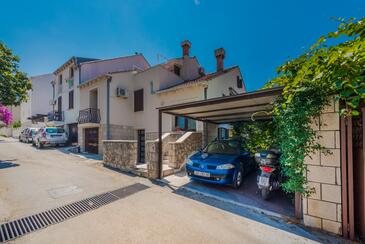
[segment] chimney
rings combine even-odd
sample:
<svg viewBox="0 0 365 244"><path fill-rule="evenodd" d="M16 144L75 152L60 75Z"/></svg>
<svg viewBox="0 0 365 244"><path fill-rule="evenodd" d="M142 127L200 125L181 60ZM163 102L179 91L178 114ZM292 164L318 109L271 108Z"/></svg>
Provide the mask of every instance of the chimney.
<svg viewBox="0 0 365 244"><path fill-rule="evenodd" d="M188 56L189 56L189 50L191 46L191 45L190 41L186 40L182 42L181 45L183 52L183 57Z"/></svg>
<svg viewBox="0 0 365 244"><path fill-rule="evenodd" d="M205 69L203 67L199 67L198 72L200 76L204 76L205 74Z"/></svg>
<svg viewBox="0 0 365 244"><path fill-rule="evenodd" d="M224 69L224 62L223 62L225 55L225 50L222 48L220 48L215 50L215 55L217 63L217 72L222 72Z"/></svg>

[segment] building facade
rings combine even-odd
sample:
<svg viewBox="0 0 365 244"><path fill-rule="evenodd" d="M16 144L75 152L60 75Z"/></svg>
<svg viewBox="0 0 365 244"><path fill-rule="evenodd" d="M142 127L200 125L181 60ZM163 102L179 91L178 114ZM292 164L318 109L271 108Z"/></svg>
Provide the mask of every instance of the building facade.
<svg viewBox="0 0 365 244"><path fill-rule="evenodd" d="M225 54L224 49L216 49L215 54L217 65L217 70L207 75L199 64L197 58L189 55L191 43L187 41L181 43L183 53L182 57L171 59L165 63L152 66L137 65L133 56L124 58L126 63L119 71L110 70L91 75L80 83L80 110L78 130L79 142L82 151L102 154L102 140L138 140L139 161L144 161L144 146L146 140L152 140L157 138L158 124L158 117L156 108L161 106L222 96L227 96L245 92L245 88L240 70L237 66L224 69L223 61ZM202 123L183 118L168 115L164 115L164 132L179 131L201 131L205 128ZM87 72L87 67L96 61L80 65L82 72Z"/></svg>

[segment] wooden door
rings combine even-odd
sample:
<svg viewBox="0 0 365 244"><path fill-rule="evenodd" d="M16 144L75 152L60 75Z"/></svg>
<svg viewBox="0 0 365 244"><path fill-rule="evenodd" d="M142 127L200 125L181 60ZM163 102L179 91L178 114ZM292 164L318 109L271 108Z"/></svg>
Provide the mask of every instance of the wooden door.
<svg viewBox="0 0 365 244"><path fill-rule="evenodd" d="M365 107L362 110L362 116L354 117L352 125L353 125L353 162L354 173L353 177L354 183L354 216L355 220L354 224L355 230L356 235L363 241L365 241L365 164L364 146L365 140L364 136L365 132Z"/></svg>
<svg viewBox="0 0 365 244"><path fill-rule="evenodd" d="M85 131L85 151L89 153L99 154L98 153L98 136L99 138L98 133L99 132L98 128L86 128Z"/></svg>
<svg viewBox="0 0 365 244"><path fill-rule="evenodd" d="M365 108L362 108L361 116L344 118L341 118L341 162L342 184L342 214L343 236L352 240L359 238L363 241L365 241L365 173L365 152L364 148L365 142Z"/></svg>

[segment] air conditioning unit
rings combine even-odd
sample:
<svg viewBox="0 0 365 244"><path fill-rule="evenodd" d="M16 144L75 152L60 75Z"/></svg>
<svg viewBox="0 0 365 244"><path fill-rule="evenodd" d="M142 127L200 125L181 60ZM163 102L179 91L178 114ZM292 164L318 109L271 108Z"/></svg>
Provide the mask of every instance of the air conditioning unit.
<svg viewBox="0 0 365 244"><path fill-rule="evenodd" d="M117 88L117 97L129 98L128 97L128 90L123 88Z"/></svg>

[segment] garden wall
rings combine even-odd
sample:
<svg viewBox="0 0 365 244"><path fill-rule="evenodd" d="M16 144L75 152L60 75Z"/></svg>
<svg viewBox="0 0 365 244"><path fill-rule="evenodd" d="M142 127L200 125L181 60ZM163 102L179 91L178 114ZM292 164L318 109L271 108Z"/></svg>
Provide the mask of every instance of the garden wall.
<svg viewBox="0 0 365 244"><path fill-rule="evenodd" d="M303 219L305 225L337 234L342 234L341 179L340 131L340 127L339 104L333 100L330 105L325 108L321 116L313 123L313 127L321 137L319 142L324 147L329 150L330 154L323 152L317 152L310 158L306 158L305 162L308 166L307 178L309 186L314 188L316 192L307 198L303 198Z"/></svg>
<svg viewBox="0 0 365 244"><path fill-rule="evenodd" d="M103 160L105 165L115 168L124 170L128 170L135 169L137 160L137 141L133 140L103 140Z"/></svg>
<svg viewBox="0 0 365 244"><path fill-rule="evenodd" d="M179 169L184 163L187 157L192 153L196 151L201 148L202 148L202 133L198 132L187 132L175 142L171 142L167 143L168 159L168 165L172 168Z"/></svg>

